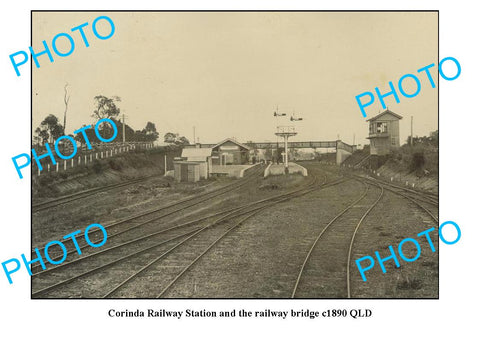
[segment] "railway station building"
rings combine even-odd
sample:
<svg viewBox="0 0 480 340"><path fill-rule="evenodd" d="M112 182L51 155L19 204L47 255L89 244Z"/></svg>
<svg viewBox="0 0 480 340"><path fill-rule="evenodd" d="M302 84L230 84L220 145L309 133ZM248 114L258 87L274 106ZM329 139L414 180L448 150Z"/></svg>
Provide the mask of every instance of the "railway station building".
<svg viewBox="0 0 480 340"><path fill-rule="evenodd" d="M250 148L247 146L238 142L231 138L227 138L219 143L212 147L212 165L239 165L248 164L249 158Z"/></svg>
<svg viewBox="0 0 480 340"><path fill-rule="evenodd" d="M403 117L387 109L376 116L367 120L369 123L369 136L366 138L370 140L370 155L381 156L388 154L392 150L400 147L399 132L399 120L403 118Z"/></svg>

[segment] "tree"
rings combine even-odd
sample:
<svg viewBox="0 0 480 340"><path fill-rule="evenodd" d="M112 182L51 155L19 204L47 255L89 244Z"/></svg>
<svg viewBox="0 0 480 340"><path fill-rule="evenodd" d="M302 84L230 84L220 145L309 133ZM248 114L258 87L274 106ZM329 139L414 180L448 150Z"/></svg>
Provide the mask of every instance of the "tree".
<svg viewBox="0 0 480 340"><path fill-rule="evenodd" d="M39 126L35 131L36 134L34 138L36 144L40 144L43 145L48 142L49 138L49 134L47 130L42 130Z"/></svg>
<svg viewBox="0 0 480 340"><path fill-rule="evenodd" d="M100 141L97 137L95 133L94 128L91 128L84 130L90 144L100 143ZM81 144L81 145L86 144L86 142L84 138L82 133L78 133L74 138L75 140ZM86 126L85 123L82 127L82 128Z"/></svg>
<svg viewBox="0 0 480 340"><path fill-rule="evenodd" d="M433 143L434 145L438 146L439 142L439 134L438 130L434 130L436 131L430 133L430 139Z"/></svg>
<svg viewBox="0 0 480 340"><path fill-rule="evenodd" d="M113 120L119 116L120 110L116 105L115 102L120 102L120 98L118 96L114 96L112 99L102 95L94 96L95 106L96 108L91 116L97 120L108 118ZM109 123L103 122L98 129L100 134L103 138L107 139L113 136L113 129ZM116 122L117 128L117 133L119 125Z"/></svg>
<svg viewBox="0 0 480 340"><path fill-rule="evenodd" d="M57 139L63 135L64 131L63 126L58 122L58 118L54 115L50 114L42 121L40 125L35 131L37 135L37 140L40 140L44 144L48 142L53 142Z"/></svg>
<svg viewBox="0 0 480 340"><path fill-rule="evenodd" d="M112 99L102 95L94 96L95 105L96 109L92 115L92 117L98 120L105 118L117 118L121 110L116 106L115 102L119 102L122 100L118 96L114 96Z"/></svg>
<svg viewBox="0 0 480 340"><path fill-rule="evenodd" d="M134 141L140 142L144 142L147 141L146 137L147 137L145 133L144 134L144 129L143 131L139 130L136 130L134 134Z"/></svg>
<svg viewBox="0 0 480 340"><path fill-rule="evenodd" d="M147 122L147 124L145 128L142 132L146 135L146 140L148 141L152 141L152 142L158 139L159 135L159 134L156 129L155 124L151 122Z"/></svg>
<svg viewBox="0 0 480 340"><path fill-rule="evenodd" d="M164 135L164 142L172 145L176 145L181 146L190 144L189 140L186 137L182 136L181 137L178 133L174 133L168 132Z"/></svg>
<svg viewBox="0 0 480 340"><path fill-rule="evenodd" d="M118 141L123 141L123 123L119 120L112 118L112 120L115 124L117 128L117 136L115 140ZM125 124L125 141L127 142L131 141L135 141L134 137L135 133L135 129L134 131L128 124Z"/></svg>
<svg viewBox="0 0 480 340"><path fill-rule="evenodd" d="M179 138L178 138L176 142L177 145L186 145L190 144L189 140L185 137L183 136Z"/></svg>
<svg viewBox="0 0 480 340"><path fill-rule="evenodd" d="M179 134L168 132L164 135L164 142L170 144L174 144Z"/></svg>

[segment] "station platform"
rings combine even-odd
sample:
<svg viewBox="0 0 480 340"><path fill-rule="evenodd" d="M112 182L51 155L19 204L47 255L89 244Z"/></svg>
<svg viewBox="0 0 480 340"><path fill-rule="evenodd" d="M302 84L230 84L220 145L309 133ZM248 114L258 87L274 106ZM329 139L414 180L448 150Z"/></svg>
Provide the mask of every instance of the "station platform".
<svg viewBox="0 0 480 340"><path fill-rule="evenodd" d="M264 176L265 177L272 175L283 175L284 173L284 164L282 163L280 164L270 164L265 171ZM290 174L294 173L298 173L304 176L308 176L308 171L304 167L292 162L289 162L289 172Z"/></svg>
<svg viewBox="0 0 480 340"><path fill-rule="evenodd" d="M230 177L234 177L239 178L244 177L244 174L246 170L258 165L261 163L259 163L255 164L233 165L212 165L211 175L224 175Z"/></svg>

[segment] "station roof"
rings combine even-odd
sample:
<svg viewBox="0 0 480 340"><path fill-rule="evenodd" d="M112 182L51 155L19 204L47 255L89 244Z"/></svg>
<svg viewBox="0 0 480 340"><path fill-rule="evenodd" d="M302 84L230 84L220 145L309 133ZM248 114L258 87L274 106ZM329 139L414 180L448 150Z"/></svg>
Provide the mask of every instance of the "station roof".
<svg viewBox="0 0 480 340"><path fill-rule="evenodd" d="M384 111L376 116L373 117L367 120L367 122L370 121L376 120L382 116L386 114L390 114L395 117L399 119L402 119L403 117L399 115L388 109Z"/></svg>
<svg viewBox="0 0 480 340"><path fill-rule="evenodd" d="M182 151L182 157L186 157L188 161L205 161L207 157L210 157L212 153L212 148L184 148Z"/></svg>
<svg viewBox="0 0 480 340"><path fill-rule="evenodd" d="M238 142L231 138L228 138L220 142L219 143L212 147L212 149L214 149L228 142L234 143L235 144L244 149L249 150L251 148L246 145Z"/></svg>

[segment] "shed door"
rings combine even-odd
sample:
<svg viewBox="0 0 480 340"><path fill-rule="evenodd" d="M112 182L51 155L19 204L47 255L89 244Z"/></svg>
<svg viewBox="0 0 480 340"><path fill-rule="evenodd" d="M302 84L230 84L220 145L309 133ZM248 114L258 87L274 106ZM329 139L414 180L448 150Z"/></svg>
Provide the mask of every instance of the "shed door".
<svg viewBox="0 0 480 340"><path fill-rule="evenodd" d="M181 181L188 181L188 166L185 164L181 164Z"/></svg>

